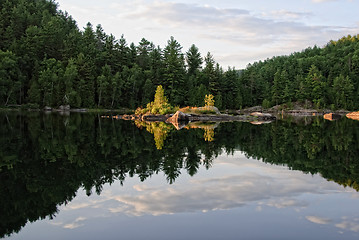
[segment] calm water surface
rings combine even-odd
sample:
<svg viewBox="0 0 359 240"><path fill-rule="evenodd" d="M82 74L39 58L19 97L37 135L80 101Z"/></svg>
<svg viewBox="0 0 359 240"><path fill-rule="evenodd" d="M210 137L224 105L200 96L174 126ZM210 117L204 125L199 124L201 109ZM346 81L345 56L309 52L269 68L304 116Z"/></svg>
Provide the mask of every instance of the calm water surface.
<svg viewBox="0 0 359 240"><path fill-rule="evenodd" d="M1 126L0 131L0 168L0 236L5 239L322 239L359 239L359 122L343 118L335 123L314 118L291 121L279 121L262 125L246 123L195 124L177 131L173 126L162 123L138 123L104 118L93 114L72 114L68 115L32 113L24 114L0 113Z"/></svg>

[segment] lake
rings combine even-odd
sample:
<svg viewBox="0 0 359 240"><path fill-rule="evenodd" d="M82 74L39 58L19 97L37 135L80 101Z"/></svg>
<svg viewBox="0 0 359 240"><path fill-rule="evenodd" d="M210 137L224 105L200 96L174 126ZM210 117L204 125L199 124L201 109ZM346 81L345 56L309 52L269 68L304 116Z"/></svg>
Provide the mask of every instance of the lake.
<svg viewBox="0 0 359 240"><path fill-rule="evenodd" d="M359 122L344 118L333 122L318 118L287 119L260 125L242 122L230 123L194 123L179 130L164 123L150 123L126 121L102 117L98 114L82 113L61 114L57 113L1 113L0 159L0 238L8 239L222 239L359 239Z"/></svg>

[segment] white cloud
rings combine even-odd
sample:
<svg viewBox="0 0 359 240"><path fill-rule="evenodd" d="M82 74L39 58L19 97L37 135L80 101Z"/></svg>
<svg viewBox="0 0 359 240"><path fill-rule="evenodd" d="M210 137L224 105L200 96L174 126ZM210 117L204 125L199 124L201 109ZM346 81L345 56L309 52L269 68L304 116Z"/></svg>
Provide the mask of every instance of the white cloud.
<svg viewBox="0 0 359 240"><path fill-rule="evenodd" d="M328 224L332 222L332 220L327 218L323 218L315 216L306 216L306 219L311 222L318 224Z"/></svg>
<svg viewBox="0 0 359 240"><path fill-rule="evenodd" d="M345 216L341 218L342 220L338 223L334 223L333 219L328 218L324 218L316 216L306 216L306 219L311 222L318 224L325 225L329 224L341 229L349 231L358 232L359 232L359 223L357 218L353 218L353 219L350 218ZM342 233L344 232L339 232Z"/></svg>
<svg viewBox="0 0 359 240"><path fill-rule="evenodd" d="M299 207L303 208L308 206L309 204L308 202L301 200L286 198L282 199L271 200L266 204L269 206L279 208L297 207Z"/></svg>
<svg viewBox="0 0 359 240"><path fill-rule="evenodd" d="M328 2L340 1L338 0L311 0L315 3L319 3Z"/></svg>
<svg viewBox="0 0 359 240"><path fill-rule="evenodd" d="M107 200L100 200L84 202L75 202L71 204L66 205L64 208L65 211L69 211L81 209L90 208L100 208L103 202Z"/></svg>
<svg viewBox="0 0 359 240"><path fill-rule="evenodd" d="M82 203L70 204L65 207L64 210L74 210L84 208L86 208L93 205L93 204L88 202L84 202Z"/></svg>
<svg viewBox="0 0 359 240"><path fill-rule="evenodd" d="M305 207L309 204L304 201L292 198L308 192L320 194L330 190L334 193L338 188L331 184L325 184L320 187L315 183L308 180L300 174L289 177L285 173L279 177L271 176L271 171L269 166L267 174L260 174L248 172L238 175L205 179L191 180L189 184L191 188L181 185L173 185L163 189L163 186L146 191L147 187L143 187L135 186L139 191L134 194L125 194L108 196L109 198L118 202L118 206L109 210L112 212L123 212L129 215L139 216L147 214L154 215L158 215L188 212L195 212L200 211L205 212L220 209L230 209L240 207L253 202L259 202L263 205L271 206L279 208L290 207Z"/></svg>
<svg viewBox="0 0 359 240"><path fill-rule="evenodd" d="M60 0L64 9L68 10L70 14L74 14L75 19L80 21L80 26L84 26L89 21L96 25L100 22L108 34L112 32L118 39L123 33L129 42L139 42L143 37L163 47L170 36L174 36L181 44L185 52L194 42L204 56L209 50L223 67L232 66L243 68L249 63L278 55L289 54L295 51L300 51L307 47L315 45L322 46L332 39L337 39L345 35L357 33L359 29L357 25L340 24L336 25L328 24L320 18L314 8L306 7L297 11L282 5L280 9L266 7L262 8L253 8L241 7L242 4L227 4L226 8L221 4L211 5L193 4L162 0L154 1L137 0L133 1L123 0L121 3L109 0L104 3L94 1L89 4L79 4L80 0L74 1Z"/></svg>
<svg viewBox="0 0 359 240"><path fill-rule="evenodd" d="M237 152L234 156L219 156L216 160L216 164L213 168L222 169L227 173L225 175L188 178L183 184L168 185L164 184L151 184L151 181L129 186L129 189L118 192L109 191L105 190L97 200L86 200L82 203L74 201L64 208L70 210L85 211L89 209L99 208L100 212L109 214L120 213L132 216L153 215L157 216L159 215L190 212L206 212L221 209L231 209L241 207L253 203L257 205L259 211L264 206L279 208L292 208L296 210L308 207L309 203L299 197L304 194L325 194L346 191L350 192L350 190L345 190L340 186L326 181L322 181L320 176L313 176L313 178L298 171L289 171L287 167L270 165L257 161L249 160L245 158Z"/></svg>
<svg viewBox="0 0 359 240"><path fill-rule="evenodd" d="M83 226L83 224L75 223L69 223L71 224L67 224L63 226L65 229L73 229L78 228L82 226Z"/></svg>
<svg viewBox="0 0 359 240"><path fill-rule="evenodd" d="M314 14L310 12L296 12L283 9L274 11L267 12L263 12L262 15L264 17L268 17L272 19L293 20L291 21L296 20L305 19L313 16Z"/></svg>
<svg viewBox="0 0 359 240"><path fill-rule="evenodd" d="M194 4L188 4L160 1L143 1L141 4L119 5L118 10L122 19L128 21L143 21L143 28L155 35L159 32L163 33L167 33L167 36L174 35L180 36L180 42L189 45L188 36L192 36L190 41L202 43L202 46L215 54L215 58L219 61L221 65L242 65L242 66L255 60L262 59L276 55L288 54L294 51L299 51L318 42L324 45L329 40L338 38L349 33L354 33L357 29L345 26L315 25L311 25L304 23L303 18L310 18L315 15L310 12L297 12L286 10L282 10L263 12L259 14L244 9L236 8L219 8ZM252 58L253 55L259 55L257 59ZM243 53L238 59L234 56ZM265 51L269 51L269 55L265 55Z"/></svg>
<svg viewBox="0 0 359 240"><path fill-rule="evenodd" d="M353 231L355 232L359 232L359 224L358 222L348 221L344 221L342 222L335 225L335 226L342 229Z"/></svg>
<svg viewBox="0 0 359 240"><path fill-rule="evenodd" d="M191 178L185 175L178 179L175 184L168 185L162 176L156 175L142 183L137 179L127 179L125 186L104 186L104 191L98 196L96 195L89 197L83 192L79 192L78 196L70 203L62 208L55 221L49 223L55 226L71 229L82 227L90 219L101 219L110 217L135 216L151 215L156 216L183 213L204 213L219 210L227 210L246 207L265 214L269 208L279 208L278 212L283 212L282 208L287 208L285 212L296 211L299 216L307 216L303 218L315 224L328 224L328 227L336 227L340 230L358 231L357 216L344 218L339 216L328 218L319 216L326 213L316 209L319 200L329 198L335 194L346 192L350 195L356 191L350 189L346 189L332 182L327 181L318 175L306 175L299 171L290 171L287 167L265 164L259 161L245 158L242 153L235 152L233 156L220 155L215 161L214 167L207 171L200 169L198 174Z"/></svg>
<svg viewBox="0 0 359 240"><path fill-rule="evenodd" d="M139 7L133 4L134 9L127 11L130 13L123 15L127 18L134 19L143 19L156 22L167 26L184 28L189 27L192 29L201 30L202 35L210 31L210 29L215 29L218 36L223 39L223 33L229 31L233 34L225 37L234 36L234 40L250 38L253 40L266 36L265 41L269 43L268 35L275 39L275 34L287 34L308 32L323 31L328 27L318 26L307 26L298 22L286 21L275 21L275 19L258 17L254 14L244 9L223 9L205 6L201 6L193 4L186 4L163 2L156 2L152 3L145 3ZM307 13L297 13L285 11L287 16L292 15L298 16L301 14L307 15Z"/></svg>
<svg viewBox="0 0 359 240"><path fill-rule="evenodd" d="M68 229L73 229L78 228L82 226L84 226L84 224L80 222L87 220L86 219L85 217L78 217L74 222L63 225L63 228Z"/></svg>

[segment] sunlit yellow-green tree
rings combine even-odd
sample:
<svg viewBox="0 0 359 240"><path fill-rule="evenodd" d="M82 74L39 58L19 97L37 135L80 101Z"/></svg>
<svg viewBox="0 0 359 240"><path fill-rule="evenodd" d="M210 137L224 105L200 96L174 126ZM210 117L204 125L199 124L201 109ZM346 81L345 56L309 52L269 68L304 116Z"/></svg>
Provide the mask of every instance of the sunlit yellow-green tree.
<svg viewBox="0 0 359 240"><path fill-rule="evenodd" d="M208 94L208 96L206 93L205 98L205 106L208 107L213 107L215 102L214 97L212 94Z"/></svg>
<svg viewBox="0 0 359 240"><path fill-rule="evenodd" d="M136 111L136 114L143 114L147 113L156 114L166 114L175 112L178 108L172 106L168 103L168 99L165 97L163 86L159 85L156 90L155 96L153 102L148 103L145 109L138 108Z"/></svg>
<svg viewBox="0 0 359 240"><path fill-rule="evenodd" d="M156 146L157 149L160 150L163 148L165 139L169 133L173 128L174 127L170 125L163 122L153 122L139 121L135 121L136 126L139 128L146 128L146 129L149 133L153 134Z"/></svg>
<svg viewBox="0 0 359 240"><path fill-rule="evenodd" d="M210 142L212 142L214 139L214 129L212 128L205 128L204 137L205 141Z"/></svg>

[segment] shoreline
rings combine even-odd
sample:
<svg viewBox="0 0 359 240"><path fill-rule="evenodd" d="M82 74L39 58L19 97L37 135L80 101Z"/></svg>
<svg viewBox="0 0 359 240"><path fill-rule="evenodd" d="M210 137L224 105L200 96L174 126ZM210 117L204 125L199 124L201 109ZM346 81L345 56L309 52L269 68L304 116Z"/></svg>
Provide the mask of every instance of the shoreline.
<svg viewBox="0 0 359 240"><path fill-rule="evenodd" d="M234 119L243 120L253 118L250 114L257 113L261 113L269 117L277 118L280 116L289 116L308 117L323 116L330 113L343 116L355 111L342 110L338 110L332 111L328 109L319 110L313 109L296 109L280 110L266 109L255 107L239 110L227 109L222 111L222 113L218 114L187 114L194 122L198 119ZM129 120L129 118L134 118L138 120L142 119L143 117L151 121L151 119L166 119L170 117L175 114L160 115L150 114L141 114L139 115L133 114L134 110L128 109L110 109L88 108L68 108L64 107L54 108L22 108L20 105L15 107L0 107L0 111L9 112L22 112L20 111L29 112L41 112L50 113L54 112L65 113L72 113L70 112L79 113L117 113L118 118ZM256 115L257 118L265 117Z"/></svg>
<svg viewBox="0 0 359 240"><path fill-rule="evenodd" d="M126 120L132 120L152 122L166 122L170 123L187 122L220 122L243 121L273 121L277 119L276 117L270 114L264 113L258 113L260 112L255 113L239 115L217 114L188 114L178 111L174 114L168 114L164 115L156 114L144 114L118 115L112 116L112 118ZM110 118L110 116L102 116L105 118Z"/></svg>

